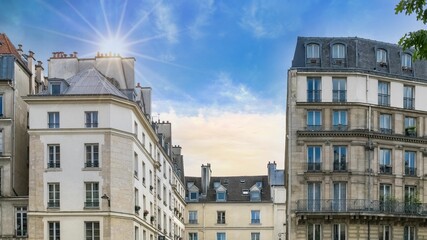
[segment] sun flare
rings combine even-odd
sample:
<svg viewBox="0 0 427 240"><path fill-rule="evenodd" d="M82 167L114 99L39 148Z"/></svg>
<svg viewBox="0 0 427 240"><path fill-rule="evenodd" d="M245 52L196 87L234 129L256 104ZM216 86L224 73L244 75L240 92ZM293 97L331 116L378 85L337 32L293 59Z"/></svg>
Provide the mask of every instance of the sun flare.
<svg viewBox="0 0 427 240"><path fill-rule="evenodd" d="M101 53L105 53L118 54L123 56L127 51L126 46L127 45L124 41L123 39L117 38L109 38L102 40L99 44L99 50Z"/></svg>

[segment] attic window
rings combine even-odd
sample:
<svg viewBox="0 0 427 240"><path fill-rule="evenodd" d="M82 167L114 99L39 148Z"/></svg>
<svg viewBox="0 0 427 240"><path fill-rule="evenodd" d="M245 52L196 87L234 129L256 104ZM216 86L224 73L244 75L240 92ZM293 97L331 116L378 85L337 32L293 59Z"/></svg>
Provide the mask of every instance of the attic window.
<svg viewBox="0 0 427 240"><path fill-rule="evenodd" d="M260 191L256 190L252 191L250 193L250 201L260 201L261 199L261 195Z"/></svg>
<svg viewBox="0 0 427 240"><path fill-rule="evenodd" d="M245 179L241 179L240 182L241 183L245 183Z"/></svg>
<svg viewBox="0 0 427 240"><path fill-rule="evenodd" d="M54 95L59 95L61 92L61 83L57 82L52 83L50 84L51 86L51 94Z"/></svg>
<svg viewBox="0 0 427 240"><path fill-rule="evenodd" d="M250 191L248 190L250 189L242 189L242 195L248 195Z"/></svg>
<svg viewBox="0 0 427 240"><path fill-rule="evenodd" d="M224 191L217 191L216 196L216 201L226 201L226 192Z"/></svg>

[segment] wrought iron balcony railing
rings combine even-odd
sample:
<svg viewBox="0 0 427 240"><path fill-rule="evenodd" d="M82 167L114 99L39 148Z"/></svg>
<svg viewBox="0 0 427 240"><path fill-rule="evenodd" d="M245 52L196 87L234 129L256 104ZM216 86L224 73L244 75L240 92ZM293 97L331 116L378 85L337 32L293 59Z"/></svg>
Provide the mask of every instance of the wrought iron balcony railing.
<svg viewBox="0 0 427 240"><path fill-rule="evenodd" d="M338 125L333 125L332 128L332 130L337 131L347 131L348 129L348 125L346 124L336 124Z"/></svg>
<svg viewBox="0 0 427 240"><path fill-rule="evenodd" d="M380 164L380 173L383 174L392 174L392 166L388 165Z"/></svg>
<svg viewBox="0 0 427 240"><path fill-rule="evenodd" d="M48 205L47 203L48 208L59 208L60 206L60 201L58 200L54 201L48 201Z"/></svg>
<svg viewBox="0 0 427 240"><path fill-rule="evenodd" d="M307 163L307 171L310 172L317 172L322 170L322 163L320 162L311 162Z"/></svg>
<svg viewBox="0 0 427 240"><path fill-rule="evenodd" d="M403 107L406 109L414 109L414 98L404 97L403 100Z"/></svg>
<svg viewBox="0 0 427 240"><path fill-rule="evenodd" d="M346 90L333 90L333 102L346 102Z"/></svg>
<svg viewBox="0 0 427 240"><path fill-rule="evenodd" d="M99 206L99 201L88 201L86 202L85 203L85 207L88 208L98 208Z"/></svg>
<svg viewBox="0 0 427 240"><path fill-rule="evenodd" d="M321 102L321 90L308 90L307 93L307 102Z"/></svg>
<svg viewBox="0 0 427 240"><path fill-rule="evenodd" d="M405 167L405 175L408 176L417 176L417 168L413 167Z"/></svg>
<svg viewBox="0 0 427 240"><path fill-rule="evenodd" d="M388 94L380 94L379 92L378 97L378 105L386 106L390 106L390 95Z"/></svg>
<svg viewBox="0 0 427 240"><path fill-rule="evenodd" d="M347 162L341 161L334 161L333 164L333 171L345 171L349 170L347 168Z"/></svg>
<svg viewBox="0 0 427 240"><path fill-rule="evenodd" d="M94 160L92 161L86 161L85 166L85 167L90 168L94 168L99 167L99 162L98 160Z"/></svg>
<svg viewBox="0 0 427 240"><path fill-rule="evenodd" d="M307 130L312 131L321 131L322 129L322 125L307 125Z"/></svg>
<svg viewBox="0 0 427 240"><path fill-rule="evenodd" d="M410 215L414 215L427 216L427 204L423 203L400 202L396 201L387 201L359 199L320 199L318 200L302 199L297 201L297 206L296 211L300 213L368 213L379 214Z"/></svg>
<svg viewBox="0 0 427 240"><path fill-rule="evenodd" d="M49 163L48 161L47 167L50 168L60 168L60 162L58 161L52 162L54 161L50 161Z"/></svg>

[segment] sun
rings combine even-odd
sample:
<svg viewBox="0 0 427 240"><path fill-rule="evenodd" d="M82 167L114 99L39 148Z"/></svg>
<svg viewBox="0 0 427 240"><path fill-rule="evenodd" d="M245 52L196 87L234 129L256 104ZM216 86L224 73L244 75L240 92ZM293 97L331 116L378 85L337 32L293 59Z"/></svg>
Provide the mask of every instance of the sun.
<svg viewBox="0 0 427 240"><path fill-rule="evenodd" d="M127 45L124 39L117 38L113 37L114 38L107 38L100 41L99 46L99 51L102 53L106 53L117 54L122 55L122 56L128 52L126 47Z"/></svg>

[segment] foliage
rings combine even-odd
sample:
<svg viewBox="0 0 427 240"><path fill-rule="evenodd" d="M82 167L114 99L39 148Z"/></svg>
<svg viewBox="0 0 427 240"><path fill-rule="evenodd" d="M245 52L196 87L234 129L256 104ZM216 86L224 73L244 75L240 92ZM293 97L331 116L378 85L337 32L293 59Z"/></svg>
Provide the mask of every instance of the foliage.
<svg viewBox="0 0 427 240"><path fill-rule="evenodd" d="M423 60L421 59L427 60L427 30L422 29L417 31L407 33L400 39L398 43L404 50L412 48L414 49L413 58ZM402 0L396 5L395 12L396 14L404 12L406 15L410 15L415 14L418 21L422 21L425 25L427 22L427 15L426 0Z"/></svg>

